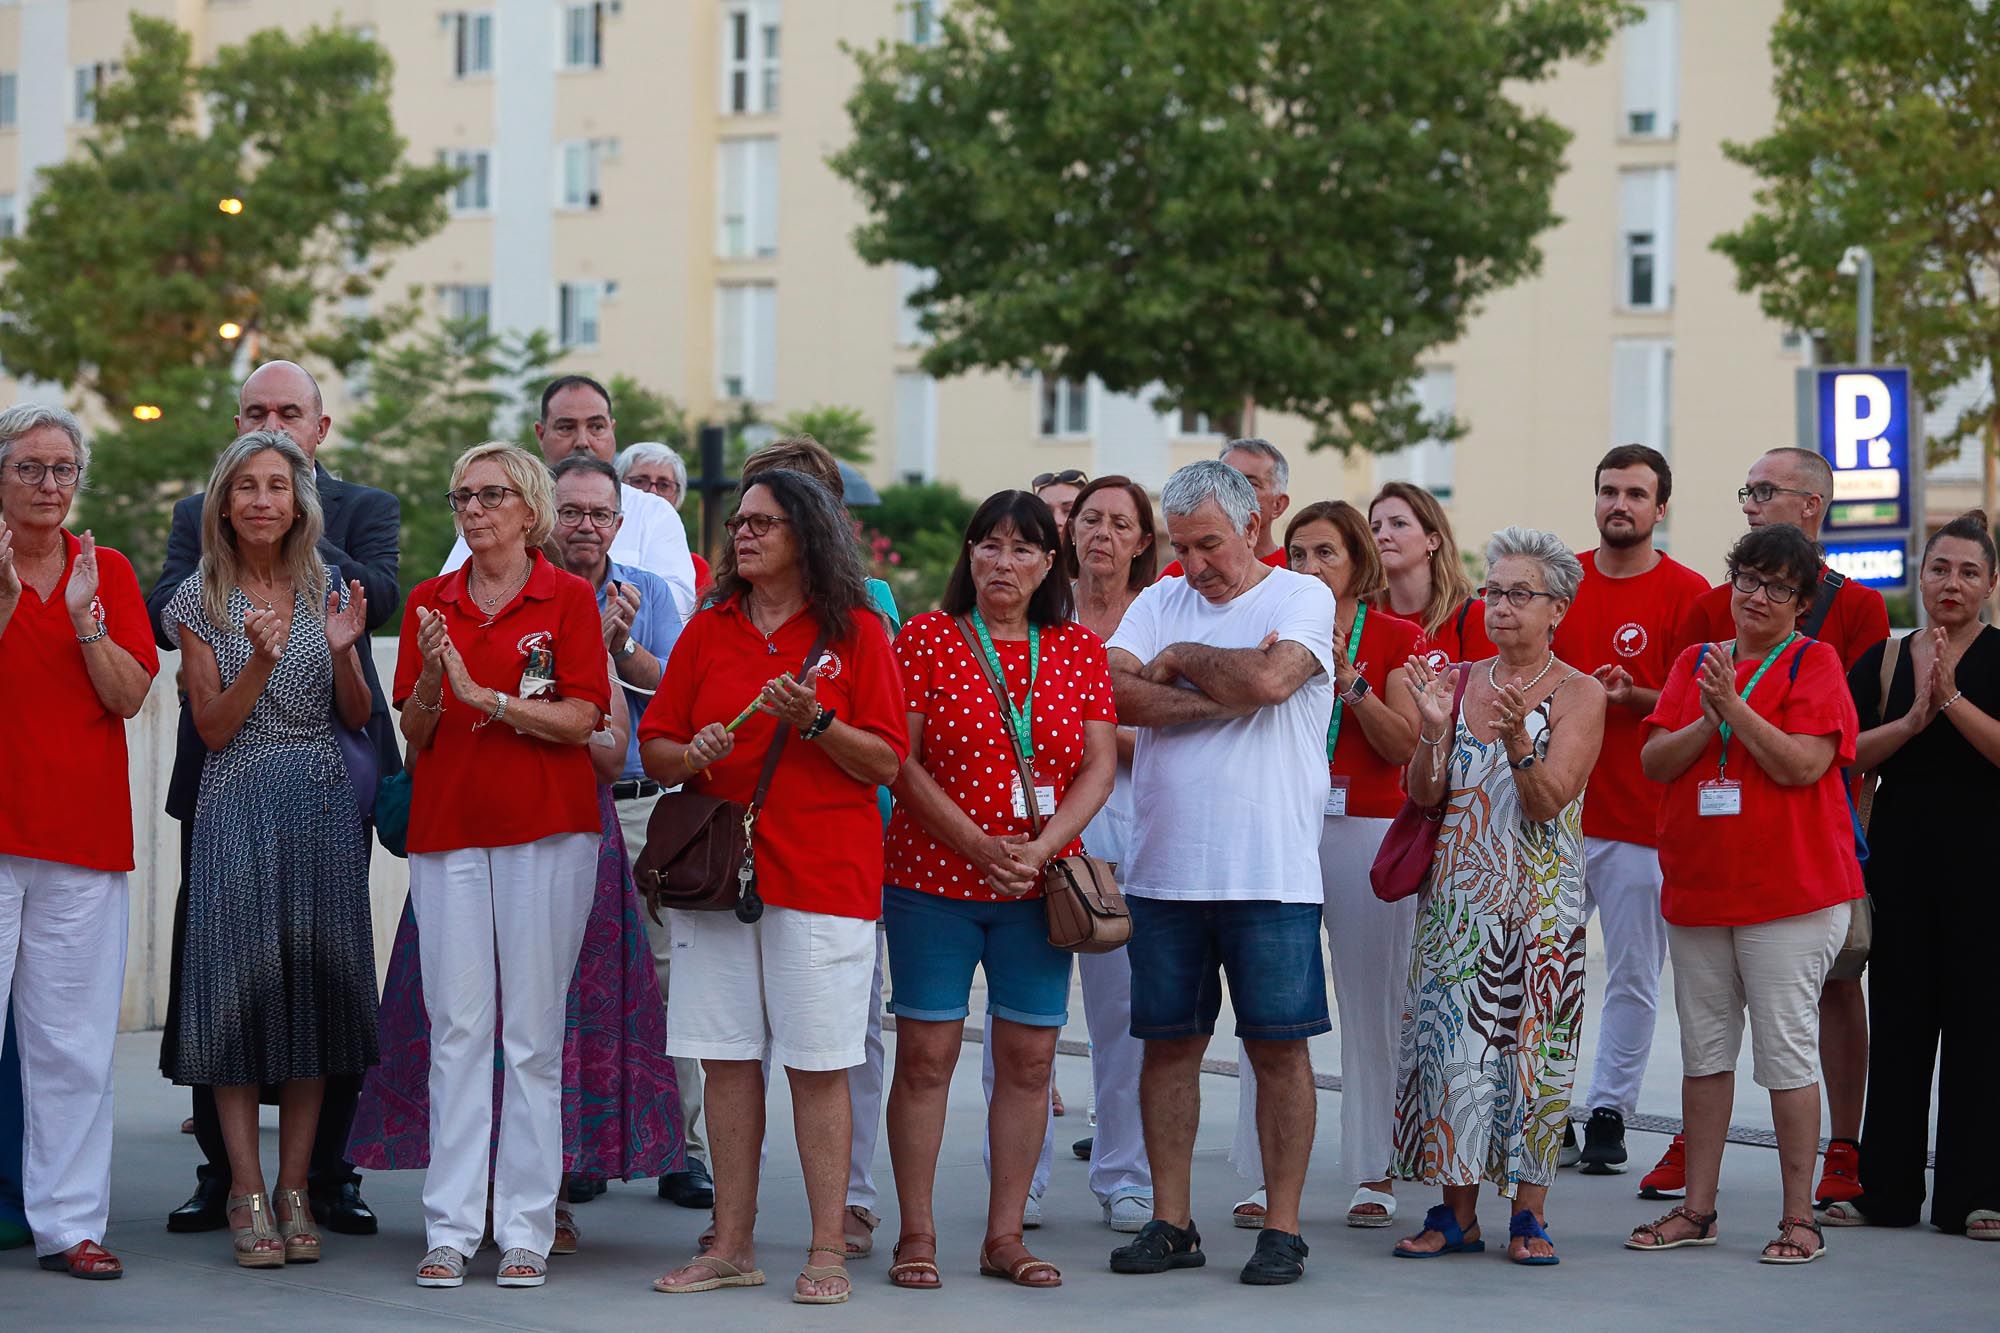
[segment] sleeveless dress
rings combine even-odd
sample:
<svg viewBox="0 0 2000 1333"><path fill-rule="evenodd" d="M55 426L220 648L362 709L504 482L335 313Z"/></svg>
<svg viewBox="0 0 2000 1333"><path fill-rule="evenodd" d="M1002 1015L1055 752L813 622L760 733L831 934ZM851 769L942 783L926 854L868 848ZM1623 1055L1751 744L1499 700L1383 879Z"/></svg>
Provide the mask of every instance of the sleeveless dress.
<svg viewBox="0 0 2000 1333"><path fill-rule="evenodd" d="M1520 1185L1549 1185L1556 1177L1558 1153L1569 1112L1584 1002L1583 796L1579 794L1549 823L1532 822L1524 815L1503 741L1480 742L1460 718L1449 760L1449 798L1429 885L1420 896L1401 1037L1394 1176L1423 1183L1460 1186L1490 1183L1511 1199ZM1553 694L1531 713L1526 723L1538 758L1546 759Z"/></svg>
<svg viewBox="0 0 2000 1333"><path fill-rule="evenodd" d="M332 727L334 671L322 610L297 589L285 652L231 743L204 760L193 831L180 975L162 1043L162 1071L177 1084L238 1085L361 1073L377 1061L376 998L366 834ZM210 625L202 606L203 578L198 570L179 587L162 617L168 640L179 649L183 624L211 648L225 691L242 675L254 652L241 626L253 603L239 588L229 591L227 630ZM328 569L328 586L346 595L337 571Z"/></svg>

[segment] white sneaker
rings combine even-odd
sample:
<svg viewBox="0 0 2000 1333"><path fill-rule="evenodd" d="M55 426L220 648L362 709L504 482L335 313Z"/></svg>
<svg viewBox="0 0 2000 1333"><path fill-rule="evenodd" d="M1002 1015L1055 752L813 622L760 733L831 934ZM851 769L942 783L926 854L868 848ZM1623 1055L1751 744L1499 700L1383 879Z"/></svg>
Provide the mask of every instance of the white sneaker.
<svg viewBox="0 0 2000 1333"><path fill-rule="evenodd" d="M1035 1229L1041 1227L1043 1223L1043 1210L1040 1198L1031 1194L1027 1199L1024 1207L1022 1224L1024 1229Z"/></svg>
<svg viewBox="0 0 2000 1333"><path fill-rule="evenodd" d="M1152 1219L1153 1201L1149 1196L1126 1194L1115 1198L1103 1208L1106 1223L1112 1231L1124 1233L1137 1233Z"/></svg>

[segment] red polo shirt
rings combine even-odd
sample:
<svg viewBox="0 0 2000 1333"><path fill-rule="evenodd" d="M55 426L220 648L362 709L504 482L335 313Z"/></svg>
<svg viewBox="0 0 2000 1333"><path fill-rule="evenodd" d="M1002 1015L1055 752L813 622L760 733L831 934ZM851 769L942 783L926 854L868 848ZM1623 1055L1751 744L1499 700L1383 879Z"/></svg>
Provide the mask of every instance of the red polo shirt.
<svg viewBox="0 0 2000 1333"><path fill-rule="evenodd" d="M1556 632L1554 647L1560 659L1587 673L1608 665L1624 667L1639 688L1660 690L1680 645L1680 625L1695 602L1708 591L1706 579L1663 554L1653 569L1631 577L1611 578L1597 572L1595 550L1579 555L1585 572L1576 598ZM1639 755L1650 729L1640 711L1612 705L1606 711L1602 749L1589 778L1582 827L1587 836L1654 847L1661 786L1644 778Z"/></svg>
<svg viewBox="0 0 2000 1333"><path fill-rule="evenodd" d="M519 845L560 834L601 832L595 775L584 745L560 745L516 732L505 720L474 729L485 715L452 696L446 679L443 710L430 748L412 754L412 797L407 850L414 853ZM489 620L466 592L468 565L419 584L410 595L403 621L393 695L398 708L405 706L421 670L418 607L444 615L450 637L475 683L519 699L528 652L539 646L553 653L554 692L538 697L588 700L601 714L610 701L608 664L594 591L585 580L555 568L536 550L528 580L514 600Z"/></svg>
<svg viewBox="0 0 2000 1333"><path fill-rule="evenodd" d="M879 919L883 884L883 829L874 786L846 775L819 744L793 734L782 754L754 834L758 891L768 905L870 920ZM685 744L702 726L732 721L780 672L799 672L819 632L809 607L791 618L767 639L733 600L696 611L672 651L661 683L639 726L641 743L659 738ZM870 609L853 614L847 634L831 644L816 686L817 698L842 721L886 740L900 762L908 753L908 731L899 671L881 618ZM777 719L759 712L734 731L735 747L688 784L710 795L747 804L752 800Z"/></svg>
<svg viewBox="0 0 2000 1333"><path fill-rule="evenodd" d="M1392 818L1401 811L1404 800L1401 766L1384 760L1374 749L1350 709L1342 707L1343 721L1329 768L1331 776L1348 778L1347 812L1354 817ZM1417 624L1371 607L1363 624L1356 665L1374 693L1386 700L1390 674L1405 664L1423 637ZM1344 651L1347 641L1336 634L1336 646Z"/></svg>
<svg viewBox="0 0 2000 1333"><path fill-rule="evenodd" d="M1844 667L1851 668L1868 649L1887 638L1891 629L1882 594L1850 579L1837 592L1817 638L1835 648ZM1681 648L1704 642L1730 642L1737 635L1730 607L1731 585L1725 580L1698 599L1684 623L1676 646ZM1811 610L1811 599L1800 599L1797 619L1802 623ZM1821 565L1821 577L1828 571Z"/></svg>
<svg viewBox="0 0 2000 1333"><path fill-rule="evenodd" d="M1290 568L1286 549L1282 546L1270 554L1260 558L1265 565L1275 568L1285 569ZM1184 570L1180 560L1174 560L1159 574L1159 580L1171 577L1184 577Z"/></svg>
<svg viewBox="0 0 2000 1333"><path fill-rule="evenodd" d="M24 581L19 601L0 639L0 677L16 705L0 734L0 783L0 853L112 873L133 870L133 838L125 719L105 707L90 681L84 655L64 600L80 541L65 530L66 568L46 602ZM150 678L158 673L158 657L141 591L131 565L117 550L98 546L99 610L111 641L132 655Z"/></svg>

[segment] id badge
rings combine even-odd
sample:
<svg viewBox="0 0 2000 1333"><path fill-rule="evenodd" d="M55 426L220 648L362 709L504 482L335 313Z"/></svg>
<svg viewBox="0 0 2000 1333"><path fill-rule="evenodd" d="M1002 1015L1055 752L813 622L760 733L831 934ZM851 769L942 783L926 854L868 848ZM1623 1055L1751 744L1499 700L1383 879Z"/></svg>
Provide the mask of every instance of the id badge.
<svg viewBox="0 0 2000 1333"><path fill-rule="evenodd" d="M1328 817L1346 817L1348 809L1349 778L1342 776L1332 777L1325 801L1324 814Z"/></svg>
<svg viewBox="0 0 2000 1333"><path fill-rule="evenodd" d="M1034 790L1038 814L1045 818L1055 813L1056 803L1053 785L1037 785ZM1023 789L1018 773L1011 781L1012 814L1018 819L1026 819L1028 814L1023 797Z"/></svg>
<svg viewBox="0 0 2000 1333"><path fill-rule="evenodd" d="M1739 816L1742 812L1742 795L1741 784L1737 781L1719 778L1698 783L1698 814L1702 817Z"/></svg>

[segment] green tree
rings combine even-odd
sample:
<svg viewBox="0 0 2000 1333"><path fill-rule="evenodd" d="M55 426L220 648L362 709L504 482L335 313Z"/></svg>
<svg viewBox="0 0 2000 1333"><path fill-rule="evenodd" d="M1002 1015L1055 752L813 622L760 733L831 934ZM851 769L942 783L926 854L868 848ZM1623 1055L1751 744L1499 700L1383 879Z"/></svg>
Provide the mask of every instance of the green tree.
<svg viewBox="0 0 2000 1333"><path fill-rule="evenodd" d="M123 424L135 404L158 404L163 415L146 429L118 429L100 439L99 505L126 542L206 476L234 404L211 401L244 343L261 357L292 356L348 369L404 317L395 309L347 313L376 290L391 254L435 232L446 220L442 193L457 177L449 168L410 165L390 111L391 60L374 41L339 29L259 32L198 66L187 33L169 21L134 15L122 77L107 84L95 99L95 128L70 158L44 170L24 230L0 244L0 358L16 376L60 383ZM239 341L219 336L224 321L242 326ZM241 200L240 214L222 212L223 199Z"/></svg>
<svg viewBox="0 0 2000 1333"><path fill-rule="evenodd" d="M875 432L874 426L860 410L851 407L816 405L812 409L793 413L776 423L777 432L782 436L811 435L836 458L855 463L867 462L871 457Z"/></svg>
<svg viewBox="0 0 2000 1333"><path fill-rule="evenodd" d="M617 433L621 446L644 441L665 443L687 460L692 457L693 437L686 409L672 397L649 389L632 376L622 373L613 376L606 386L612 397L617 423Z"/></svg>
<svg viewBox="0 0 2000 1333"><path fill-rule="evenodd" d="M910 298L931 341L922 362L932 375L1027 367L1129 393L1161 385L1161 404L1232 420L1248 401L1312 421L1317 443L1382 450L1457 428L1422 416L1411 393L1421 354L1460 336L1484 296L1539 269L1536 238L1557 221L1550 199L1569 134L1513 98L1563 60L1597 56L1628 8L1614 0L961 0L944 11L935 44L857 51L861 79L847 106L855 136L830 165L856 188L868 213L854 240L864 260L912 264L930 276Z"/></svg>
<svg viewBox="0 0 2000 1333"><path fill-rule="evenodd" d="M1855 283L1836 272L1846 247L1866 246L1875 266L1875 359L1907 365L1928 409L1936 410L1945 391L1970 378L1992 379L2000 357L2000 192L2000 8L1970 0L1787 0L1771 40L1778 109L1772 132L1752 144L1727 146L1730 156L1758 174L1757 211L1741 228L1717 238L1713 246L1736 264L1740 288L1756 292L1768 316L1820 336L1828 360L1851 361L1855 346ZM1933 457L1953 453L1967 437L1984 437L1988 454L2000 449L2000 399L1990 388L1984 399L1930 438Z"/></svg>
<svg viewBox="0 0 2000 1333"><path fill-rule="evenodd" d="M906 617L935 608L957 556L976 504L950 483L899 483L880 490L880 504L858 513L863 538L878 575L889 582Z"/></svg>

